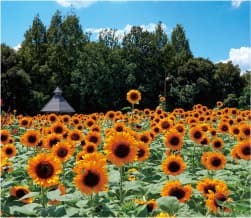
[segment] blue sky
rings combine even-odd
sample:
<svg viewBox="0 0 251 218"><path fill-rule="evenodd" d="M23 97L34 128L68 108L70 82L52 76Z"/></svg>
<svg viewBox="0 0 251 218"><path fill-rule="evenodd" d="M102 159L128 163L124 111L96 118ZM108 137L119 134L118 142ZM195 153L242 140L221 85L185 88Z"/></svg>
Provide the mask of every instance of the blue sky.
<svg viewBox="0 0 251 218"><path fill-rule="evenodd" d="M154 25L161 20L169 37L172 30L176 24L182 24L189 40L191 49L195 57L200 57L207 58L214 62L231 60L240 66L242 71L246 70L251 68L250 27L250 8L251 2L239 0L231 1L158 1L121 1L117 0L103 1L98 0L80 1L63 0L49 1L11 1L5 0L1 2L1 42L5 43L13 48L18 46L23 41L25 32L31 26L34 15L39 14L43 23L48 27L52 16L58 8L64 16L70 12L70 1L74 8L75 14L79 17L81 25L84 31L90 31L96 34L101 28L113 28L118 29L120 33L129 32L131 25L140 25L150 31L154 31Z"/></svg>

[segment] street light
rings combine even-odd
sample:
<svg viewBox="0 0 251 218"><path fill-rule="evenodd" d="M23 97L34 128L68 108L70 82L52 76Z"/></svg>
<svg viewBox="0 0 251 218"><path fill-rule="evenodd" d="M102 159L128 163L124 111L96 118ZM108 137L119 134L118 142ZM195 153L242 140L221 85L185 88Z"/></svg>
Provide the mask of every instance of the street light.
<svg viewBox="0 0 251 218"><path fill-rule="evenodd" d="M164 87L164 96L166 99L166 85L169 80L170 82L171 77L166 76L166 72L165 74Z"/></svg>

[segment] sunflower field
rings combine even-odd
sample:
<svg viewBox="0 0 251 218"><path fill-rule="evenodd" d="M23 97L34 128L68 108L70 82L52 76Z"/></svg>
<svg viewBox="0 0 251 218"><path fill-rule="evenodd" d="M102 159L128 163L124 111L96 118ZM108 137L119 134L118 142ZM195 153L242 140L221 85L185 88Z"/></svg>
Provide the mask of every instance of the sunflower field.
<svg viewBox="0 0 251 218"><path fill-rule="evenodd" d="M177 108L170 112L165 111L165 98L160 96L160 105L154 110L146 108L141 110L134 107L141 101L141 93L137 90L130 90L126 97L131 106L129 111L125 112L111 110L105 113L79 114L70 115L40 114L33 117L13 114L1 115L1 217L35 217L39 216L48 217L241 217L250 217L250 152L251 148L250 131L251 111L225 107L218 101L214 109L210 109L200 104L194 105L192 109L187 111L181 108Z"/></svg>

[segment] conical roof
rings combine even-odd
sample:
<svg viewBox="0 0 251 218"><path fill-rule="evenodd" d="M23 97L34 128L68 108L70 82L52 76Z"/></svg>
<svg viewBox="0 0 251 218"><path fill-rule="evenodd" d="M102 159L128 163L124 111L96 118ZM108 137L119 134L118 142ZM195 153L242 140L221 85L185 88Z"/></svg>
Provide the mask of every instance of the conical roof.
<svg viewBox="0 0 251 218"><path fill-rule="evenodd" d="M54 95L50 100L41 110L41 112L45 112L50 113L48 112L61 113L71 113L75 112L75 111L70 104L66 101L62 95L62 90L58 87L56 87L56 88L53 93L54 93Z"/></svg>

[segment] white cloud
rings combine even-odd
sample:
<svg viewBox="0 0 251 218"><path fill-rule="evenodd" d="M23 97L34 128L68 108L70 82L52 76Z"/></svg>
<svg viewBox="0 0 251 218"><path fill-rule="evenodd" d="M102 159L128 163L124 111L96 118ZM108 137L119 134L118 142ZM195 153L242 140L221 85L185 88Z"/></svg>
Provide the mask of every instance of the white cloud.
<svg viewBox="0 0 251 218"><path fill-rule="evenodd" d="M250 71L251 69L251 47L242 47L238 49L232 48L230 49L229 54L229 59L220 61L221 62L225 63L229 61L232 61L234 65L239 65L241 72L244 72L248 70Z"/></svg>
<svg viewBox="0 0 251 218"><path fill-rule="evenodd" d="M128 34L133 26L134 25L128 24L123 28L121 29L117 29L115 35L117 37L121 40L125 34ZM144 25L145 24L139 25L143 30L143 31L154 32L157 25L158 24L152 23L148 23L150 24ZM96 40L98 37L98 33L102 31L102 30L109 29L109 27L105 27L107 28L88 28L83 31L90 33L97 35L96 36ZM167 27L166 25L162 23L162 27L165 32L167 31Z"/></svg>
<svg viewBox="0 0 251 218"><path fill-rule="evenodd" d="M17 51L21 48L21 44L20 43L12 48L15 49L13 50Z"/></svg>
<svg viewBox="0 0 251 218"><path fill-rule="evenodd" d="M77 8L85 8L97 2L105 1L103 0L56 0L56 2L60 5L64 7L72 7L70 6ZM106 1L110 1L123 2L128 0L108 0Z"/></svg>
<svg viewBox="0 0 251 218"><path fill-rule="evenodd" d="M232 6L235 8L239 8L241 4L242 2L243 4L244 0L232 0Z"/></svg>

